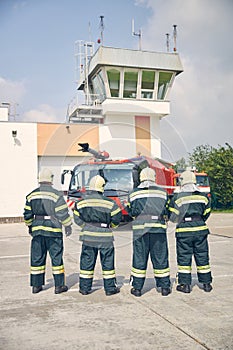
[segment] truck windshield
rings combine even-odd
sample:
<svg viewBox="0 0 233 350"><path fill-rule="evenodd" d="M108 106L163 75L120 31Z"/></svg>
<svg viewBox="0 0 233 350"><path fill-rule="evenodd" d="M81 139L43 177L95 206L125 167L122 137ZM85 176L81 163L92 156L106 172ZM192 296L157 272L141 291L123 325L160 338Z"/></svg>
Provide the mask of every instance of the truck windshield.
<svg viewBox="0 0 233 350"><path fill-rule="evenodd" d="M209 184L209 180L208 176L204 175L196 175L196 182L197 186L205 186L209 187L210 186Z"/></svg>
<svg viewBox="0 0 233 350"><path fill-rule="evenodd" d="M78 166L76 168L71 179L70 188L71 191L89 189L90 180L93 176L98 175L102 176L106 179L106 184L104 190L107 191L117 191L128 192L133 189L133 181L132 170L134 165L130 163L118 163L116 164L81 164Z"/></svg>

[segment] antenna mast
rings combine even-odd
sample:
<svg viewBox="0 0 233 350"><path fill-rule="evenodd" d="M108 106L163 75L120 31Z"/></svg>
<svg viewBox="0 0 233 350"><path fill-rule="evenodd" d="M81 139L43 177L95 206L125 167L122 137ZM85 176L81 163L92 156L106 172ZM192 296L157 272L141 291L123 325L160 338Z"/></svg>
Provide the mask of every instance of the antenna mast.
<svg viewBox="0 0 233 350"><path fill-rule="evenodd" d="M170 50L169 45L169 33L166 33L166 40L167 52L171 51Z"/></svg>
<svg viewBox="0 0 233 350"><path fill-rule="evenodd" d="M141 45L142 32L140 28L137 34L134 29L134 19L132 19L132 36L138 36L139 38L139 50L142 50Z"/></svg>
<svg viewBox="0 0 233 350"><path fill-rule="evenodd" d="M174 46L173 51L176 52L177 50L176 46L177 32L177 28L176 30L177 26L178 25L173 25L173 32Z"/></svg>
<svg viewBox="0 0 233 350"><path fill-rule="evenodd" d="M104 23L103 19L104 21L104 17L102 14L100 17L100 22L99 26L101 33L100 32L101 36L101 39L98 40L98 43L102 43L100 44L103 45L103 37L104 27Z"/></svg>

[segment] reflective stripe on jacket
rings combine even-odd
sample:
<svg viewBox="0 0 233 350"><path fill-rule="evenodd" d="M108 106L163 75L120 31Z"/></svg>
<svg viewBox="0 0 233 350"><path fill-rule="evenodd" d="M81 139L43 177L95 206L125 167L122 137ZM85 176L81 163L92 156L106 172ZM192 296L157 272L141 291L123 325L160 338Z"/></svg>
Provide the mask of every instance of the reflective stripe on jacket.
<svg viewBox="0 0 233 350"><path fill-rule="evenodd" d="M62 236L62 225L67 226L72 224L67 205L61 192L55 189L51 185L43 184L41 186L34 190L26 196L26 203L24 209L24 221L27 226L32 226L32 236L42 235L47 236L55 236L57 237Z"/></svg>
<svg viewBox="0 0 233 350"><path fill-rule="evenodd" d="M137 188L132 191L129 195L128 202L126 209L130 215L134 218L133 226L133 230L134 234L141 235L148 232L155 233L166 233L166 226L165 221L167 198L167 194L165 190L157 186L150 186L152 187L141 188Z"/></svg>
<svg viewBox="0 0 233 350"><path fill-rule="evenodd" d="M209 216L211 211L211 205L210 200L205 194L198 191L193 192L182 192L175 194L171 201L169 205L169 218L172 222L177 223L176 231L176 235L178 236L194 234L200 234L205 235L209 233L208 227L205 222Z"/></svg>
<svg viewBox="0 0 233 350"><path fill-rule="evenodd" d="M108 242L113 241L113 236L112 229L118 226L120 222L122 217L121 210L118 206L115 201L105 196L101 193L94 191L89 191L89 193L82 199L75 204L74 215L74 220L76 224L82 227L80 236L80 240L84 241L95 242Z"/></svg>

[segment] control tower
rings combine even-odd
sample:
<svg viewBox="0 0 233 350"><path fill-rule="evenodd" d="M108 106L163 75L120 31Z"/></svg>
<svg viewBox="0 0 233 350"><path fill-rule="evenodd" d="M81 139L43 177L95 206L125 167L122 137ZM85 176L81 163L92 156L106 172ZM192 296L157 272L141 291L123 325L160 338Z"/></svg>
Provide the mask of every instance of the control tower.
<svg viewBox="0 0 233 350"><path fill-rule="evenodd" d="M117 48L101 46L94 53L94 43L78 41L76 54L78 75L77 90L83 92L83 102L76 101L68 106L67 123L89 123L98 124L99 130L99 145L91 145L101 150L106 149L112 157L132 157L138 154L161 158L160 120L170 113L170 107L169 94L176 76L183 71L181 62L178 53L161 53L148 51Z"/></svg>

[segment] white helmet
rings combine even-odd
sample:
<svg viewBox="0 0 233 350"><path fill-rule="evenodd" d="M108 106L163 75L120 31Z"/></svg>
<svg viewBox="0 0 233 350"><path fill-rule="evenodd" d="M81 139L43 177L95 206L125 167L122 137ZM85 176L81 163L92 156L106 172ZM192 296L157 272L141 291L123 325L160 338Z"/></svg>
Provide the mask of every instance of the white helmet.
<svg viewBox="0 0 233 350"><path fill-rule="evenodd" d="M196 184L196 177L194 173L191 171L187 170L182 173L181 173L180 177L180 181L181 185L182 186L186 184Z"/></svg>
<svg viewBox="0 0 233 350"><path fill-rule="evenodd" d="M104 193L102 192L104 192L104 188L105 182L104 178L99 175L97 175L92 178L91 179L89 185L89 189L92 190L100 192Z"/></svg>
<svg viewBox="0 0 233 350"><path fill-rule="evenodd" d="M155 182L155 177L156 175L154 170L148 167L146 168L145 168L141 171L140 176L140 182L146 181L146 180L150 181Z"/></svg>
<svg viewBox="0 0 233 350"><path fill-rule="evenodd" d="M53 183L53 178L54 176L51 170L47 168L45 168L40 171L38 179L39 183L47 182L49 183Z"/></svg>

